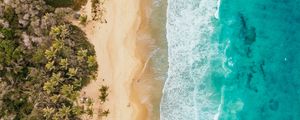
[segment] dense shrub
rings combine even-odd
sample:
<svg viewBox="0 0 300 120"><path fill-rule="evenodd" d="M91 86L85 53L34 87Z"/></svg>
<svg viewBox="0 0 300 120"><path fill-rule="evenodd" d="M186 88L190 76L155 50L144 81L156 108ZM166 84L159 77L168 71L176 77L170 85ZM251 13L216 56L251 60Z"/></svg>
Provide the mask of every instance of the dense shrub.
<svg viewBox="0 0 300 120"><path fill-rule="evenodd" d="M52 6L55 7L70 7L74 9L75 10L79 10L81 7L82 6L86 4L87 2L87 0L45 0L47 4Z"/></svg>

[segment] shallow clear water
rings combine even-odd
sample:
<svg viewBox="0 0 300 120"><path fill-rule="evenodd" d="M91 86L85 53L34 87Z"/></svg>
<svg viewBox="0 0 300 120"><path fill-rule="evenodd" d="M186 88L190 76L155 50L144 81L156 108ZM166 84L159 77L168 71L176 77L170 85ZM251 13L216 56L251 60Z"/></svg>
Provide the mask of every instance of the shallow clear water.
<svg viewBox="0 0 300 120"><path fill-rule="evenodd" d="M150 18L150 30L152 37L155 42L153 48L154 50L158 50L157 51L154 55L150 61L151 66L152 66L155 78L155 79L160 80L165 80L167 76L168 64L168 51L166 36L166 14L167 0L152 0L152 4Z"/></svg>
<svg viewBox="0 0 300 120"><path fill-rule="evenodd" d="M228 59L227 63L232 63L232 65L226 65L232 71L223 81L226 88L224 92L224 103L220 119L229 120L233 119L254 120L300 120L300 85L300 55L298 51L300 50L300 17L299 0L227 0L223 0L221 4L220 15L220 20L222 27L220 35L220 44L226 42L230 42L228 49L226 51L226 55Z"/></svg>
<svg viewBox="0 0 300 120"><path fill-rule="evenodd" d="M270 120L300 120L300 52L300 0L221 0L219 10L217 0L169 0L167 27L167 34L169 54L169 66L168 77L164 89L164 93L161 105L161 119L164 120Z"/></svg>

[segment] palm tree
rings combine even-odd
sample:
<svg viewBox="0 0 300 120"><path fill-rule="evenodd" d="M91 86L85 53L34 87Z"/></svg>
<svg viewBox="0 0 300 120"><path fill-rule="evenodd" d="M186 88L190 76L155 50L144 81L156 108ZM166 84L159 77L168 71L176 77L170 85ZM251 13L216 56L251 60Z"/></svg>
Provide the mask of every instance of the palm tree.
<svg viewBox="0 0 300 120"><path fill-rule="evenodd" d="M54 50L59 50L63 48L64 44L62 40L57 39L56 38L53 42L52 46Z"/></svg>
<svg viewBox="0 0 300 120"><path fill-rule="evenodd" d="M61 73L60 72L58 73L53 73L50 79L50 80L56 82L54 83L58 83L64 80L63 79L61 76Z"/></svg>
<svg viewBox="0 0 300 120"><path fill-rule="evenodd" d="M60 25L61 32L60 36L63 40L64 39L69 35L69 30L66 25Z"/></svg>
<svg viewBox="0 0 300 120"><path fill-rule="evenodd" d="M59 65L62 67L60 68L67 69L68 65L68 59L67 58L65 59L61 59Z"/></svg>
<svg viewBox="0 0 300 120"><path fill-rule="evenodd" d="M85 49L83 49L81 48L77 53L77 60L79 61L83 61L86 56L87 58L87 52L89 52Z"/></svg>
<svg viewBox="0 0 300 120"><path fill-rule="evenodd" d="M47 107L42 110L43 111L43 115L46 119L50 119L52 115L55 111L55 109L53 108Z"/></svg>
<svg viewBox="0 0 300 120"><path fill-rule="evenodd" d="M72 109L70 107L66 107L64 104L63 107L58 110L58 114L60 117L61 118L65 119L66 120L67 118L68 120L71 114Z"/></svg>
<svg viewBox="0 0 300 120"><path fill-rule="evenodd" d="M79 20L80 20L80 24L85 25L87 21L87 15L80 15Z"/></svg>
<svg viewBox="0 0 300 120"><path fill-rule="evenodd" d="M104 116L107 117L110 112L109 110L110 109L106 110L101 113L103 117Z"/></svg>
<svg viewBox="0 0 300 120"><path fill-rule="evenodd" d="M73 106L72 109L72 113L76 115L82 115L83 113L83 108L78 106Z"/></svg>
<svg viewBox="0 0 300 120"><path fill-rule="evenodd" d="M88 75L89 80L95 80L97 76L97 72L95 71L91 71L91 73L92 74Z"/></svg>
<svg viewBox="0 0 300 120"><path fill-rule="evenodd" d="M75 79L73 83L75 89L79 89L82 85L82 78L78 78L80 79Z"/></svg>
<svg viewBox="0 0 300 120"><path fill-rule="evenodd" d="M96 58L95 56L88 56L88 61L87 59L88 67L92 67L96 66L97 63Z"/></svg>
<svg viewBox="0 0 300 120"><path fill-rule="evenodd" d="M55 90L56 83L53 81L50 80L48 81L44 84L43 89L44 90L49 94Z"/></svg>
<svg viewBox="0 0 300 120"><path fill-rule="evenodd" d="M60 91L61 95L65 96L69 96L72 92L73 90L73 86L71 85L64 85L62 86Z"/></svg>
<svg viewBox="0 0 300 120"><path fill-rule="evenodd" d="M108 91L109 87L104 85L103 84L99 90L101 93L106 93Z"/></svg>
<svg viewBox="0 0 300 120"><path fill-rule="evenodd" d="M100 94L99 98L102 103L103 103L107 100L108 94L107 92L109 88L108 86L102 85L100 89L99 88Z"/></svg>
<svg viewBox="0 0 300 120"><path fill-rule="evenodd" d="M79 95L78 92L74 91L74 89L73 85L63 85L61 88L60 93L61 95L66 97L67 98L71 99L72 100L76 100Z"/></svg>
<svg viewBox="0 0 300 120"><path fill-rule="evenodd" d="M64 79L61 77L61 73L53 73L49 81L48 81L44 84L43 89L49 94L55 90L55 85L56 87L59 83L60 82Z"/></svg>
<svg viewBox="0 0 300 120"><path fill-rule="evenodd" d="M71 95L70 93L70 99L74 101L77 101L75 100L79 97L79 93L77 91L73 91Z"/></svg>
<svg viewBox="0 0 300 120"><path fill-rule="evenodd" d="M49 34L51 36L53 36L55 37L61 34L61 30L60 27L56 26L53 27L52 26Z"/></svg>
<svg viewBox="0 0 300 120"><path fill-rule="evenodd" d="M59 113L55 113L53 116L52 120L62 120L60 118L60 114Z"/></svg>
<svg viewBox="0 0 300 120"><path fill-rule="evenodd" d="M69 67L67 75L68 73L69 77L72 77L76 75L78 70L78 68L74 69L76 68L70 68Z"/></svg>
<svg viewBox="0 0 300 120"><path fill-rule="evenodd" d="M50 97L51 103L52 101L55 105L57 103L61 95L54 95Z"/></svg>
<svg viewBox="0 0 300 120"><path fill-rule="evenodd" d="M108 94L109 93L104 92L106 93L101 93L101 96L100 94L99 98L101 102L102 103L103 103L107 100Z"/></svg>
<svg viewBox="0 0 300 120"><path fill-rule="evenodd" d="M93 116L93 109L89 108L86 110L86 114L90 116Z"/></svg>
<svg viewBox="0 0 300 120"><path fill-rule="evenodd" d="M69 33L69 32L66 25L59 25L61 26L57 26L51 27L51 31L50 31L49 35L55 37L55 38L59 38L63 39L67 37Z"/></svg>
<svg viewBox="0 0 300 120"><path fill-rule="evenodd" d="M53 60L51 59L55 58L57 51L58 50L56 50L52 47L50 47L50 50L46 50L45 53L45 55L48 60Z"/></svg>
<svg viewBox="0 0 300 120"><path fill-rule="evenodd" d="M54 61L49 61L45 66L47 70L51 70L50 71L54 69Z"/></svg>

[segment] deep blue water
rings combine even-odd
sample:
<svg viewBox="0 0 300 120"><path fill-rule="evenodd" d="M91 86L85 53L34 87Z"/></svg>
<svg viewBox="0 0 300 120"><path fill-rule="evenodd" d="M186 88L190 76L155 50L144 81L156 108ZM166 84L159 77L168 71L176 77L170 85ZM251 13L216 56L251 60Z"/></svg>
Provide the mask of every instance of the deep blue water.
<svg viewBox="0 0 300 120"><path fill-rule="evenodd" d="M167 25L167 30L169 66L168 77L165 84L161 106L161 119L164 120L270 120L300 120L300 0L222 0L219 8L216 0L168 0Z"/></svg>

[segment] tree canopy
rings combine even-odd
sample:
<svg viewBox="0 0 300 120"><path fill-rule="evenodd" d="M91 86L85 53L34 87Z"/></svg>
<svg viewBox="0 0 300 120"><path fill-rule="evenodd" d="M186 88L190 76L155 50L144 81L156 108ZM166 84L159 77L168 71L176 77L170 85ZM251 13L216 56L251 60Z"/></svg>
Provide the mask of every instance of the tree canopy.
<svg viewBox="0 0 300 120"><path fill-rule="evenodd" d="M67 8L54 8L48 5L42 0L4 0L4 2L0 2L0 119L31 120L37 120L46 119L50 120L73 119L79 119L79 115L85 113L77 103L77 99L81 88L91 80L92 76L96 76L98 66L95 57L95 52L93 46L88 42L84 32L77 27L71 24L64 18L73 11Z"/></svg>

